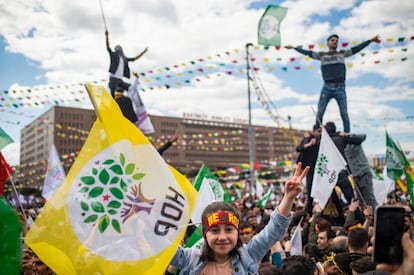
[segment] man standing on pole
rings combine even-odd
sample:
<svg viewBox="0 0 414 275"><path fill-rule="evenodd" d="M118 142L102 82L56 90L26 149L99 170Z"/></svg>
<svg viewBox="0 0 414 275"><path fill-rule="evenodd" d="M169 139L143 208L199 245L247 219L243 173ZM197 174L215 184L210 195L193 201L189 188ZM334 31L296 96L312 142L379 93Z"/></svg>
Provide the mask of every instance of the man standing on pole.
<svg viewBox="0 0 414 275"><path fill-rule="evenodd" d="M338 41L338 35L333 34L328 37L327 42L329 50L328 52L316 52L289 45L284 47L288 49L293 49L302 54L307 55L313 59L320 60L321 62L321 68L324 84L319 98L316 121L317 124L321 123L329 101L333 98L337 101L339 108L341 117L343 122L344 132L349 133L350 131L350 122L347 109L347 102L345 88L346 71L345 62L345 58L353 55L359 52L366 47L372 42L380 42L379 36L377 35L371 39L364 42L349 49L337 51Z"/></svg>

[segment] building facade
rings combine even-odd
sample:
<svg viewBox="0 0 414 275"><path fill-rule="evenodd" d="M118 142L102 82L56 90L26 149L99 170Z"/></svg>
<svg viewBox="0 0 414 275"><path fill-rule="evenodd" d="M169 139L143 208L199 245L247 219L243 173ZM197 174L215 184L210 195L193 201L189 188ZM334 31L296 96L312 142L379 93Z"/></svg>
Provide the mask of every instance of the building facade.
<svg viewBox="0 0 414 275"><path fill-rule="evenodd" d="M248 125L243 123L208 120L189 118L179 118L156 116L150 116L156 132L150 137L155 147L161 146L178 130L180 137L163 155L167 162L168 162L181 171L198 170L202 164L215 169L225 169L244 164L249 164L249 144ZM261 163L283 160L296 161L296 142L303 137L303 132L297 130L262 126L253 126L253 161Z"/></svg>
<svg viewBox="0 0 414 275"><path fill-rule="evenodd" d="M74 160L82 146L96 118L95 111L90 109L72 108L68 107L54 106L34 120L34 121L24 127L21 132L20 165L17 172L17 181L22 184L38 187L43 185L48 159L52 144L55 144L57 151L60 156L65 172L68 172Z"/></svg>

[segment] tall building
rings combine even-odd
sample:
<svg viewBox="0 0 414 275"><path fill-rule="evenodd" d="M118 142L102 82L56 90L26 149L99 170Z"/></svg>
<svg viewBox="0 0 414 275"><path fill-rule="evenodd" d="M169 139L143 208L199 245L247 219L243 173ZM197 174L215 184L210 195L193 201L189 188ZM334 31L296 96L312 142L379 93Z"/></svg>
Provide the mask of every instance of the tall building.
<svg viewBox="0 0 414 275"><path fill-rule="evenodd" d="M20 165L17 174L17 181L22 184L27 185L42 186L47 166L47 162L52 144L55 144L58 154L60 155L65 172L67 173L84 142L96 118L95 111L90 109L72 108L68 107L54 106L27 125L21 131Z"/></svg>
<svg viewBox="0 0 414 275"><path fill-rule="evenodd" d="M186 174L194 173L204 164L213 170L231 168L249 164L249 146L248 125L243 121L215 116L209 119L207 117L184 114L182 118L150 115L156 132L148 137L157 148L163 145L174 133L179 132L179 138L163 155L164 159L175 168ZM21 130L21 147L20 166L17 175L19 182L27 185L42 186L51 145L54 143L67 173L83 144L96 118L95 112L92 110L54 106ZM260 126L253 126L252 131L254 136L252 145L255 164L268 165L282 161L296 161L295 143L302 138L303 132L299 130Z"/></svg>

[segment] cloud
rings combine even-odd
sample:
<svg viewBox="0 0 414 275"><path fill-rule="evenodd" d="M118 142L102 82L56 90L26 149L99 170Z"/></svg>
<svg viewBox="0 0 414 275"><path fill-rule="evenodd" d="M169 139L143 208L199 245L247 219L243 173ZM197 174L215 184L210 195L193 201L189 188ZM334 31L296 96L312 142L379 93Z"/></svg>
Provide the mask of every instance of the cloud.
<svg viewBox="0 0 414 275"><path fill-rule="evenodd" d="M143 57L130 65L132 71L145 72L147 76L141 76L143 99L150 114L180 116L185 112L191 112L242 118L248 118L245 44L249 42L257 44L257 24L267 2L247 0L209 0L196 2L192 0L150 0L140 1L126 0L116 1L102 0L111 47L121 43L127 56L134 56L148 46L149 50ZM374 137L384 134L377 125L384 124L407 140L405 134L413 132L407 128L407 122L399 124L395 121L383 121L388 116L399 120L412 113L413 96L414 58L411 50L414 42L409 40L414 25L412 1L404 0L397 3L383 0L364 1L320 0L292 0L279 3L289 9L282 26L282 44L303 45L306 49L311 43L317 50L330 33L339 33L341 42L362 42L380 33L382 40L381 44L373 43L363 50L364 56L358 54L347 59L347 63L352 64L347 70L347 93L351 123L356 130L369 130L377 147L384 148L384 142ZM46 84L69 85L69 93L51 94L50 99L56 98L68 100L73 89L70 85L90 81L108 80L109 57L105 47L104 24L98 1L77 1L65 2L50 0L0 4L0 33L6 41L6 50L10 53L22 54L29 61L45 71ZM250 55L256 59L251 65L261 67L258 72L259 82L280 119L281 126L288 126L287 115L291 116L291 125L301 129L310 129L314 122L316 107L322 83L318 61L307 61L303 55L283 48L279 50L253 47ZM251 86L253 123L275 126L276 122L272 120L257 97L255 88ZM333 100L328 106L324 121L333 120L338 126L342 125L337 105ZM156 87L165 84L167 73L172 75L170 89ZM196 70L201 66L207 71L202 74L189 75L188 70ZM227 68L208 70L208 66L219 66L220 62L227 64ZM189 63L200 58L205 60L194 65ZM228 68L234 68L232 76L225 73ZM395 41L399 36L407 39L402 43ZM262 3L263 8L248 8ZM185 79L191 80L189 84L183 84ZM15 118L14 114L8 113L9 118ZM300 65L301 71L292 68ZM288 70L282 71L281 66L286 66ZM38 96L43 96L42 91L37 91ZM294 62L289 61L291 57L297 58ZM172 68L169 72L164 71L166 67ZM172 85L181 81L182 86ZM148 70L154 70L154 74L148 74ZM413 151L413 143L407 143ZM154 81L157 76L163 81ZM22 88L17 84L13 88ZM85 106L91 103L81 102ZM179 72L185 76L178 77ZM180 67L173 69L174 64Z"/></svg>

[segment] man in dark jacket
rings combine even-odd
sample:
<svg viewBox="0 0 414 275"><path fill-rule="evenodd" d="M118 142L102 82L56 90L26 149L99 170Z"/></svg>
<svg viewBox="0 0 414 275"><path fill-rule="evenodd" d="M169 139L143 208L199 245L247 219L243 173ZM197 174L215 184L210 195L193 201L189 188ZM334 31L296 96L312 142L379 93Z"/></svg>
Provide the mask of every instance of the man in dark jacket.
<svg viewBox="0 0 414 275"><path fill-rule="evenodd" d="M124 91L121 87L117 87L115 91L114 96L115 100L118 104L124 116L130 121L135 124L137 122L138 118L134 110L132 102L130 98L126 96L124 96Z"/></svg>
<svg viewBox="0 0 414 275"><path fill-rule="evenodd" d="M110 77L108 86L109 86L112 96L114 97L115 90L118 86L124 90L128 90L130 84L123 81L123 77L130 78L130 70L128 64L128 62L134 61L138 59L146 53L148 49L148 47L144 49L141 53L134 57L125 57L121 46L117 44L113 52L111 48L110 48L108 31L105 31L106 41L106 47L108 52L110 56L110 68L109 66Z"/></svg>
<svg viewBox="0 0 414 275"><path fill-rule="evenodd" d="M362 144L345 144L345 154L347 162L353 178L362 195L362 200L368 205L372 207L372 209L376 209L377 203L374 193L373 188L373 178L370 165L362 146ZM354 134L353 137L360 138L363 142L366 138L366 134L362 134L358 135Z"/></svg>
<svg viewBox="0 0 414 275"><path fill-rule="evenodd" d="M311 192L315 165L317 160L320 142L321 133L322 129L319 125L315 124L311 133L306 133L300 144L296 147L296 151L299 152L298 162L302 162L303 167L309 166L310 168L306 177L306 190L308 195L307 199L307 203L305 209L306 212L312 215L313 203L313 198L310 196Z"/></svg>
<svg viewBox="0 0 414 275"><path fill-rule="evenodd" d="M355 135L351 135L345 132L336 132L336 126L334 122L328 122L325 124L325 128L338 150L342 155L344 159L346 159L345 154L345 146L348 144L361 144L364 140L361 136ZM344 205L348 205L351 203L352 199L356 197L356 195L348 178L348 171L344 169L339 173L338 178L337 186L339 186L347 201ZM337 196L335 199L335 192L333 192L333 197L332 197L337 209L341 212L344 203L339 202Z"/></svg>

